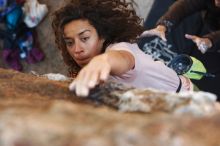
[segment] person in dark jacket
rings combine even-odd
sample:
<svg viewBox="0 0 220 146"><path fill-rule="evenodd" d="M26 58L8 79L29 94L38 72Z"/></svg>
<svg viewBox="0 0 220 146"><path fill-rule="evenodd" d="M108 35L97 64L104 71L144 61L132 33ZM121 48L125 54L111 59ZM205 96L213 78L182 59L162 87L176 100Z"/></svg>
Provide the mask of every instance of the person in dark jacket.
<svg viewBox="0 0 220 146"><path fill-rule="evenodd" d="M155 28L148 30L144 31L141 36L157 36L166 42L168 34L173 33L174 29L178 27L181 22L190 17L194 14L199 12L202 17L202 22L195 25L192 25L196 23L192 23L191 30L193 29L193 31L186 31L185 38L193 42L192 46L186 46L190 48L184 48L189 50L188 54L197 58L203 62L207 69L209 73L215 74L216 78L204 78L198 81L193 82L202 90L212 92L220 96L220 88L219 90L220 82L220 67L218 64L220 61L220 0L177 0L172 4L164 15L158 20ZM176 36L178 37L173 37L173 39L178 39L182 36ZM184 42L186 40L180 40ZM176 46L181 48L181 46Z"/></svg>

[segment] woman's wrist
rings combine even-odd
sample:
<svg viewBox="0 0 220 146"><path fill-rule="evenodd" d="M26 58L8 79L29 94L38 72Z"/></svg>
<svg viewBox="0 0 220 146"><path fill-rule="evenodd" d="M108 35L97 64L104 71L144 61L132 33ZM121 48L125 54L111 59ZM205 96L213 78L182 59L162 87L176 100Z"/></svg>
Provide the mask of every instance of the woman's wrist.
<svg viewBox="0 0 220 146"><path fill-rule="evenodd" d="M158 29L156 30L163 31L165 33L167 29L166 30L166 26L162 25L158 25L156 28Z"/></svg>

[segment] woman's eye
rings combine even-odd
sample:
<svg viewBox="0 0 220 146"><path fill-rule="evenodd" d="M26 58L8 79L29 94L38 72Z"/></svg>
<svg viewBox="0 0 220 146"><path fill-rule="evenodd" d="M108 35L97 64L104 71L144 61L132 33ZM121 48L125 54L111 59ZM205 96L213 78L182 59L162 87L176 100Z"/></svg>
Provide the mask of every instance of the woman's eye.
<svg viewBox="0 0 220 146"><path fill-rule="evenodd" d="M88 40L89 38L90 37L85 37L80 39L84 42Z"/></svg>
<svg viewBox="0 0 220 146"><path fill-rule="evenodd" d="M66 46L69 47L73 46L73 42L66 42Z"/></svg>

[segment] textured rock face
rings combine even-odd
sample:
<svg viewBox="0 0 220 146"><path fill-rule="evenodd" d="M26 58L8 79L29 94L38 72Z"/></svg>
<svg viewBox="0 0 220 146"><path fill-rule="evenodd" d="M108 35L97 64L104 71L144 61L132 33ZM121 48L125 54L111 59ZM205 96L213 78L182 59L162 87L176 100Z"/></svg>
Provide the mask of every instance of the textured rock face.
<svg viewBox="0 0 220 146"><path fill-rule="evenodd" d="M216 113L211 115L201 116L196 116L189 114L178 116L174 115L170 110L161 111L167 106L159 106L155 112L144 111L140 112L119 112L115 107L119 108L120 102L118 95L122 95L128 92L137 93L143 93L131 88L125 88L116 84L111 84L95 90L88 99L79 98L73 95L68 89L68 81L52 81L44 78L12 71L0 69L0 145L4 146L83 146L162 146L166 145L173 146L218 146L220 143L220 114ZM148 90L147 95L165 97L166 93L158 93ZM185 104L191 100L188 99L181 104ZM110 95L112 99L109 99Z"/></svg>

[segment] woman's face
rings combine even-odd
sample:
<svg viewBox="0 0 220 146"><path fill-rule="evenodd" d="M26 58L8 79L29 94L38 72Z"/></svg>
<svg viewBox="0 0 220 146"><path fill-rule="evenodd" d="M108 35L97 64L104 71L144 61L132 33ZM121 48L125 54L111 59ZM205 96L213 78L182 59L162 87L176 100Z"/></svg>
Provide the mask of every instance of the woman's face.
<svg viewBox="0 0 220 146"><path fill-rule="evenodd" d="M215 5L218 7L220 7L220 0L215 0Z"/></svg>
<svg viewBox="0 0 220 146"><path fill-rule="evenodd" d="M97 32L95 28L86 20L74 20L64 26L64 40L66 44L67 49L69 53L79 66L82 67L88 63L93 57L100 54L101 53L104 41L104 39L102 39L99 37Z"/></svg>

